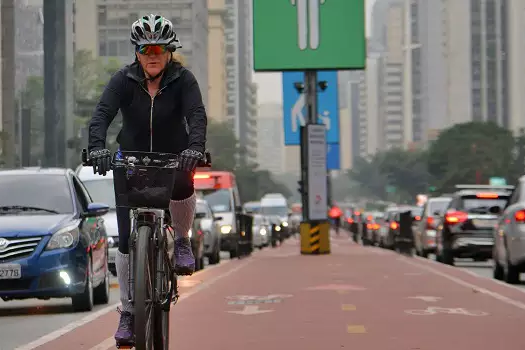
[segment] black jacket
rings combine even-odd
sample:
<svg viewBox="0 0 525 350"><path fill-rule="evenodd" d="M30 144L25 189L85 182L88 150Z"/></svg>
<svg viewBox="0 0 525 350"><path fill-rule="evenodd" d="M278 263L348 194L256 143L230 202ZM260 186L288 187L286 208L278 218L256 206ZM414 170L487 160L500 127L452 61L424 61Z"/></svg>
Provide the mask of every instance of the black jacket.
<svg viewBox="0 0 525 350"><path fill-rule="evenodd" d="M89 124L89 140L88 151L105 148L106 137L108 128L120 109L123 119L122 129L116 137L121 149L129 151L146 151L176 153L188 148L204 153L206 138L207 118L199 86L193 74L177 62L170 62L162 77L159 91L155 97L151 99L144 81L144 73L140 65L136 62L123 68L112 76L102 95Z"/></svg>

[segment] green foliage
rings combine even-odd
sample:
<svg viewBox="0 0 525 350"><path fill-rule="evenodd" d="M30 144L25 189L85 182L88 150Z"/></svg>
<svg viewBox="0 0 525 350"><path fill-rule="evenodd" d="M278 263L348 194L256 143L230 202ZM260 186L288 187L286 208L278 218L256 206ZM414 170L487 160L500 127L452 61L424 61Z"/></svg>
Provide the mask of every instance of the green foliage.
<svg viewBox="0 0 525 350"><path fill-rule="evenodd" d="M276 181L268 171L258 169L258 164L237 164L235 155L240 154L240 147L233 131L233 126L231 122L218 122L210 120L208 125L207 140L207 147L210 151L212 156L212 166L213 170L220 170L231 171L235 174L237 183L239 188L239 193L243 202L259 200L265 194L269 192L281 192L286 198L291 195L290 190L284 185Z"/></svg>
<svg viewBox="0 0 525 350"><path fill-rule="evenodd" d="M359 159L349 173L349 178L359 185L354 189L354 194L371 198L404 202L413 202L417 193L429 193L433 195L453 191L456 184L487 184L490 177L505 177L508 183L514 183L523 172L525 157L525 133L522 129L520 136L514 138L510 131L490 122L471 122L455 125L442 131L437 140L430 144L428 150L408 151L396 149L378 153L369 159Z"/></svg>
<svg viewBox="0 0 525 350"><path fill-rule="evenodd" d="M428 169L434 178L433 185L437 187L439 191L452 191L455 184L468 183L488 183L489 177L500 176L508 179L513 177L513 173L518 169L513 169L515 159L513 152L516 143L511 132L491 122L471 122L456 125L443 131L435 142L430 145L428 153Z"/></svg>

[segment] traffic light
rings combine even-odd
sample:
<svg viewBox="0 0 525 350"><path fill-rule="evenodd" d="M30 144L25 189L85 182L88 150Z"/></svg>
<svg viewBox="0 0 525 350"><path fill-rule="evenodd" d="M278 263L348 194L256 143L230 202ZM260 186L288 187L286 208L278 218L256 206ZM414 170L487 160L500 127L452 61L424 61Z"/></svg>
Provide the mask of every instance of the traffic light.
<svg viewBox="0 0 525 350"><path fill-rule="evenodd" d="M302 195L306 194L304 192L304 182L302 180L298 180L300 181L297 181L299 187L298 188L298 192Z"/></svg>

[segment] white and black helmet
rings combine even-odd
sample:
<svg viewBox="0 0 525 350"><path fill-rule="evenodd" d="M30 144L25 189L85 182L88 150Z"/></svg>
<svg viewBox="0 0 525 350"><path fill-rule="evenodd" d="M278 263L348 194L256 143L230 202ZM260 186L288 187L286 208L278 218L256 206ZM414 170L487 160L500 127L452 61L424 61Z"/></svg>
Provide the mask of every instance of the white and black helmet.
<svg viewBox="0 0 525 350"><path fill-rule="evenodd" d="M132 24L130 39L132 44L137 46L144 45L169 45L171 51L175 51L177 49L182 47L173 28L173 25L171 21L160 15L156 14L150 14L140 18Z"/></svg>

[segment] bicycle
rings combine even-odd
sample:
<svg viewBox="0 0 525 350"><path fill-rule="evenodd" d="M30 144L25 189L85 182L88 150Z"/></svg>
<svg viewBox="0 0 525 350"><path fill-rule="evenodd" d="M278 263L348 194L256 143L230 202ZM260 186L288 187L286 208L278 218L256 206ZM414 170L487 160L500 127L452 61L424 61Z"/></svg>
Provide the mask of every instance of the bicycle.
<svg viewBox="0 0 525 350"><path fill-rule="evenodd" d="M170 253L175 237L170 225L169 207L176 171L179 167L179 156L175 154L152 152L128 151L119 151L119 158L115 153L111 161L114 177L121 176L126 180L115 187L115 198L117 206L130 208L130 215L132 231L130 236L129 283L129 299L135 310L135 340L125 344L117 344L117 349L130 349L134 347L138 350L154 349L165 350L169 349L169 313L172 305L176 304L179 298L177 280ZM211 167L211 157L207 150L204 159L199 163L198 167ZM92 160L88 158L87 149L82 149L82 165L93 166Z"/></svg>

